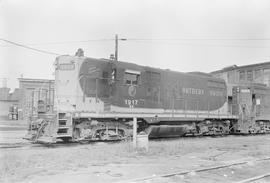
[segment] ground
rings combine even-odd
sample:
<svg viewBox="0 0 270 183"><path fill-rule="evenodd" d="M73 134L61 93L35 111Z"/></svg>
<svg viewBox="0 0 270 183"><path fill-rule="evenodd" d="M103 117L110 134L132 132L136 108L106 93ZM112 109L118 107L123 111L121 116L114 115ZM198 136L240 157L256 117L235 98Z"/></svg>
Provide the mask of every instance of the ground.
<svg viewBox="0 0 270 183"><path fill-rule="evenodd" d="M128 141L113 143L70 144L66 145L46 146L36 144L32 144L22 139L26 132L26 123L23 121L8 121L2 120L0 126L0 182L104 182L233 182L243 180L270 172L270 160L258 161L257 160L270 157L270 135L242 136L206 137L168 139L149 141L149 152L133 151L132 142ZM220 169L201 172L196 170L246 161L246 164ZM189 171L190 172L170 177L161 177L160 175L170 174L176 172L183 172ZM270 182L270 179L267 177L257 182Z"/></svg>

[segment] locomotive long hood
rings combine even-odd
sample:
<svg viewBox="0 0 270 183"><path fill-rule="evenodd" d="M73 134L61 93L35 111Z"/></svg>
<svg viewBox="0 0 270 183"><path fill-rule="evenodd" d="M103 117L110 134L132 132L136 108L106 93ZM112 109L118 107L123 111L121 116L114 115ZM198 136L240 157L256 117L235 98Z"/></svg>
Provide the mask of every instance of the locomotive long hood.
<svg viewBox="0 0 270 183"><path fill-rule="evenodd" d="M216 110L222 107L226 101L227 91L226 85L224 80L216 78L206 74L186 73L141 66L135 64L117 61L102 60L86 58L82 63L79 69L78 81L85 97L96 97L114 106L128 108L132 107L134 108L161 109L208 111ZM127 80L130 76L137 79L137 81L132 83L128 83Z"/></svg>

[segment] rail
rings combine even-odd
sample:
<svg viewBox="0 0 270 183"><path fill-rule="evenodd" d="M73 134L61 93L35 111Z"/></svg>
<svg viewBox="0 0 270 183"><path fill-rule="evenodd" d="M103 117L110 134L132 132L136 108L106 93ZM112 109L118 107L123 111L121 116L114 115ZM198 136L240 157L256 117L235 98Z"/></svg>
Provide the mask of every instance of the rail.
<svg viewBox="0 0 270 183"><path fill-rule="evenodd" d="M140 182L153 181L160 178L167 178L181 175L185 175L193 173L196 173L205 172L218 169L229 168L235 166L241 165L252 164L254 161L243 161L237 162L221 165L213 166L191 170L178 171L174 172L157 175L153 177L154 176L151 176L140 178L129 180L124 181L121 183L128 182L133 182L131 183ZM266 174L262 175L248 179L243 180L237 183L245 183L250 182L270 176L269 174ZM269 161L270 159L270 157L266 157L266 158L259 159L255 160L255 163L256 162L265 161Z"/></svg>
<svg viewBox="0 0 270 183"><path fill-rule="evenodd" d="M250 178L237 182L235 183L249 183L263 179L270 176L270 172L265 174L264 174Z"/></svg>

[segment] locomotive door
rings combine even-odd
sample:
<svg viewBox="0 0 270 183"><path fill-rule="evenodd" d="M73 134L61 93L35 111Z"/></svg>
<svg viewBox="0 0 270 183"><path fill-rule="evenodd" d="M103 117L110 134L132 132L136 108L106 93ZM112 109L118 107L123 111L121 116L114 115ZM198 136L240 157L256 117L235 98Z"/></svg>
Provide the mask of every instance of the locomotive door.
<svg viewBox="0 0 270 183"><path fill-rule="evenodd" d="M250 88L237 88L237 91L234 96L236 98L238 105L239 121L238 125L238 129L237 129L239 132L248 133L249 127L252 126L252 120L254 112L254 108L253 104L254 104L253 100L253 96Z"/></svg>
<svg viewBox="0 0 270 183"><path fill-rule="evenodd" d="M153 108L159 108L161 105L161 78L160 73L153 71L146 71L146 79L145 83L146 97L146 107Z"/></svg>
<svg viewBox="0 0 270 183"><path fill-rule="evenodd" d="M141 71L137 70L125 69L124 71L123 82L122 93L123 101L124 105L129 107L130 108L137 108L143 107L144 103L142 101L143 96L142 92L143 88L141 84Z"/></svg>

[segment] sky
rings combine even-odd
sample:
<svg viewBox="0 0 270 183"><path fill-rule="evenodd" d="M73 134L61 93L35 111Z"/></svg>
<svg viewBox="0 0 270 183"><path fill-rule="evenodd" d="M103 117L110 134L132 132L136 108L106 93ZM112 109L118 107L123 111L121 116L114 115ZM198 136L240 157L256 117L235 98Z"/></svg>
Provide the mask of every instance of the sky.
<svg viewBox="0 0 270 183"><path fill-rule="evenodd" d="M52 52L62 55L74 55L78 48L83 48L86 57L101 58L109 58L110 54L114 53L114 38L116 33L120 37L128 40L119 42L119 60L148 66L185 72L197 71L208 72L218 70L230 65L243 65L270 61L270 0L264 0L142 0L23 0L0 0L0 38L38 49ZM39 52L10 44L0 40L0 78L8 78L8 87L14 88L18 86L17 77L32 78L53 79L54 63L56 55Z"/></svg>

